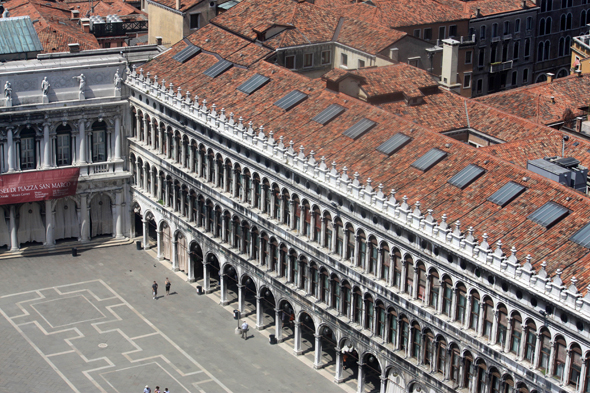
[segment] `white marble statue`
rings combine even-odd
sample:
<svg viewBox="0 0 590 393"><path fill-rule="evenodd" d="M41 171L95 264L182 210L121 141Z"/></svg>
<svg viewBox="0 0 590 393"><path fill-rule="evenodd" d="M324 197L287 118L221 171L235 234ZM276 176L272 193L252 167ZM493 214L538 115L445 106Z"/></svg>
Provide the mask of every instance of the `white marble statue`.
<svg viewBox="0 0 590 393"><path fill-rule="evenodd" d="M47 96L49 91L50 85L47 79L45 76L41 84L41 89L43 93L44 96Z"/></svg>
<svg viewBox="0 0 590 393"><path fill-rule="evenodd" d="M79 90L80 92L84 92L85 90L86 82L86 78L83 73L78 76L74 76L73 79L78 79L79 81Z"/></svg>
<svg viewBox="0 0 590 393"><path fill-rule="evenodd" d="M116 89L120 89L121 87L121 83L122 79L119 74L119 70L117 69L114 75L113 82Z"/></svg>
<svg viewBox="0 0 590 393"><path fill-rule="evenodd" d="M8 81L6 81L4 87L4 94L6 99L11 99L12 92L11 83Z"/></svg>

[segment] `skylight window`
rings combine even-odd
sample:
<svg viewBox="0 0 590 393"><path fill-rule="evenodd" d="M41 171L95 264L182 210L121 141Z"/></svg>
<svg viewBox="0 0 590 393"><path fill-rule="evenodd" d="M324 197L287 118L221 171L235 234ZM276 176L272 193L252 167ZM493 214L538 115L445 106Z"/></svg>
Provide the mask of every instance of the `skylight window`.
<svg viewBox="0 0 590 393"><path fill-rule="evenodd" d="M590 224L588 224L585 226L573 235L570 239L572 241L586 248L590 248Z"/></svg>
<svg viewBox="0 0 590 393"><path fill-rule="evenodd" d="M397 133L392 137L378 147L377 146L377 151L389 156L393 154L409 143L413 138L409 137L402 133Z"/></svg>
<svg viewBox="0 0 590 393"><path fill-rule="evenodd" d="M187 61L193 57L197 54L201 52L201 48L197 46L191 45L189 45L186 47L171 58L181 63L183 63Z"/></svg>
<svg viewBox="0 0 590 393"><path fill-rule="evenodd" d="M214 78L220 75L227 70L234 64L226 60L220 60L214 65L209 68L205 71L204 70L204 74L213 78Z"/></svg>
<svg viewBox="0 0 590 393"><path fill-rule="evenodd" d="M332 104L325 109L313 118L312 120L320 124L325 125L337 117L347 109L337 104Z"/></svg>
<svg viewBox="0 0 590 393"><path fill-rule="evenodd" d="M297 90L293 90L293 91L289 93L277 101L276 101L274 105L279 107L287 111L291 109L299 104L309 97L308 95Z"/></svg>
<svg viewBox="0 0 590 393"><path fill-rule="evenodd" d="M356 139L377 125L378 124L366 118L363 118L351 127L346 130L343 134L344 135L353 139Z"/></svg>
<svg viewBox="0 0 590 393"><path fill-rule="evenodd" d="M415 161L415 162L410 165L424 172L428 171L430 169L447 156L447 153L438 149L433 148Z"/></svg>
<svg viewBox="0 0 590 393"><path fill-rule="evenodd" d="M485 173L485 170L473 164L470 164L451 178L448 183L461 189L464 189L478 178Z"/></svg>
<svg viewBox="0 0 590 393"><path fill-rule="evenodd" d="M236 89L249 95L256 91L270 81L269 78L259 74L256 74L253 76Z"/></svg>
<svg viewBox="0 0 590 393"><path fill-rule="evenodd" d="M569 214L569 210L566 208L554 202L550 201L534 212L527 218L534 222L535 222L547 228L549 228L557 223Z"/></svg>
<svg viewBox="0 0 590 393"><path fill-rule="evenodd" d="M487 200L500 206L503 207L505 206L517 197L527 189L523 186L513 182L509 182L492 195Z"/></svg>

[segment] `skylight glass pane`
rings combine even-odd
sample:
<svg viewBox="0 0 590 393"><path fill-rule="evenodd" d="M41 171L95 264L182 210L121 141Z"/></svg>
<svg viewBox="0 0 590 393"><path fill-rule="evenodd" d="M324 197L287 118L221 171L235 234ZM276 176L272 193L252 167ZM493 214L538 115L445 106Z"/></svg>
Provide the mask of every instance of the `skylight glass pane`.
<svg viewBox="0 0 590 393"><path fill-rule="evenodd" d="M197 54L200 53L201 49L200 47L192 45L190 45L185 48L175 55L174 54L173 59L181 63L185 62Z"/></svg>
<svg viewBox="0 0 590 393"><path fill-rule="evenodd" d="M237 90L241 91L249 95L264 85L270 80L269 78L259 74L256 74L253 76L237 88Z"/></svg>
<svg viewBox="0 0 590 393"><path fill-rule="evenodd" d="M377 151L378 151L387 155L391 155L399 150L413 139L402 133L397 133L392 137L378 147L377 146Z"/></svg>
<svg viewBox="0 0 590 393"><path fill-rule="evenodd" d="M412 166L422 171L427 171L447 156L447 153L438 149L434 148L416 160L411 166Z"/></svg>
<svg viewBox="0 0 590 393"><path fill-rule="evenodd" d="M476 165L470 164L451 178L448 182L449 183L463 190L466 187L482 175L486 171Z"/></svg>
<svg viewBox="0 0 590 393"><path fill-rule="evenodd" d="M233 65L232 63L226 60L221 60L209 68L205 71L204 70L204 74L213 78L217 77L228 69Z"/></svg>
<svg viewBox="0 0 590 393"><path fill-rule="evenodd" d="M569 210L566 208L554 202L548 202L531 214L528 218L529 219L547 228L548 228L554 225L562 219L569 214Z"/></svg>
<svg viewBox="0 0 590 393"><path fill-rule="evenodd" d="M587 224L575 234L570 238L570 240L586 248L590 248L590 224Z"/></svg>
<svg viewBox="0 0 590 393"><path fill-rule="evenodd" d="M519 195L527 189L525 187L513 182L509 182L488 198L488 201L492 202L502 207L503 207L509 203Z"/></svg>
<svg viewBox="0 0 590 393"><path fill-rule="evenodd" d="M356 139L378 124L366 118L363 118L358 122L354 125L346 130L343 134L344 135L353 139Z"/></svg>
<svg viewBox="0 0 590 393"><path fill-rule="evenodd" d="M347 109L337 104L332 104L313 118L312 120L320 124L325 125L334 119L341 114Z"/></svg>
<svg viewBox="0 0 590 393"><path fill-rule="evenodd" d="M303 101L308 98L308 95L301 92L297 90L294 90L283 97L277 101L276 101L274 105L279 107L287 111L291 109Z"/></svg>

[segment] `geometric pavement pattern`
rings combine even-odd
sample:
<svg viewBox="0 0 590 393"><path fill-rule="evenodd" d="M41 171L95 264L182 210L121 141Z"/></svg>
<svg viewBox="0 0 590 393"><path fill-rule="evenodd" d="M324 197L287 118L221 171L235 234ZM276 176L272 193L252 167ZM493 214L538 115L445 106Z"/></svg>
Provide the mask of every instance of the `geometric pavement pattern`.
<svg viewBox="0 0 590 393"><path fill-rule="evenodd" d="M75 392L115 392L119 393L140 392L147 383L152 389L157 385L169 388L171 392L202 392L211 393L231 391L147 319L146 319L101 279L0 296L0 313L65 382Z"/></svg>

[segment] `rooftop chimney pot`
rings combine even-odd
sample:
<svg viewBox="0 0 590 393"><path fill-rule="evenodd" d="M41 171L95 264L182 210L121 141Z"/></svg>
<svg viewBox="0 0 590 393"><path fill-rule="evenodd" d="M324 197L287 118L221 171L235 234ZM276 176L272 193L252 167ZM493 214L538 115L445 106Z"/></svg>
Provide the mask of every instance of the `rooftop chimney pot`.
<svg viewBox="0 0 590 393"><path fill-rule="evenodd" d="M76 53L80 52L80 47L79 43L70 43L72 44L68 44L68 46L71 54L72 53Z"/></svg>
<svg viewBox="0 0 590 393"><path fill-rule="evenodd" d="M556 74L550 73L545 74L547 75L547 83L552 83L555 75Z"/></svg>

